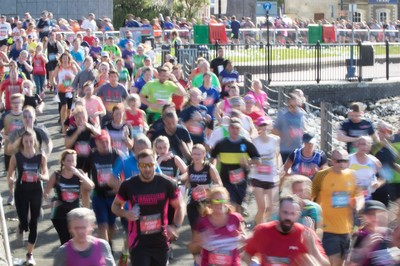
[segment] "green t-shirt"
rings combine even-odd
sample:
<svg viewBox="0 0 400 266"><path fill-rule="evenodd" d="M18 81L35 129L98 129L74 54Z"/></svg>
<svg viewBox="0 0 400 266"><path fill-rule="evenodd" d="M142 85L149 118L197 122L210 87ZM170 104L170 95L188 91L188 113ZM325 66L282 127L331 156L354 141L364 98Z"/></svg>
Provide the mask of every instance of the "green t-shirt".
<svg viewBox="0 0 400 266"><path fill-rule="evenodd" d="M137 70L144 66L144 62L143 64L144 59L146 56L147 55L138 56L140 55L136 54L134 56L133 54L132 60L134 64L134 70L133 75L135 76L137 71L139 71Z"/></svg>
<svg viewBox="0 0 400 266"><path fill-rule="evenodd" d="M129 71L125 68L123 68L119 73L119 81L123 83L127 82L128 80L129 75Z"/></svg>
<svg viewBox="0 0 400 266"><path fill-rule="evenodd" d="M202 86L203 84L203 74L199 74L193 78L192 83L192 87L196 87L198 88ZM221 86L218 78L213 72L211 75L211 82L212 86L217 87L215 88L220 88Z"/></svg>
<svg viewBox="0 0 400 266"><path fill-rule="evenodd" d="M142 95L147 96L148 103L157 104L160 106L156 109L153 109L149 107L149 111L156 113L161 113L163 105L164 105L171 102L172 98L172 94L176 93L178 90L178 86L174 83L173 82L168 80L161 84L158 79L156 80L150 81L147 83L145 85L142 89L140 93Z"/></svg>
<svg viewBox="0 0 400 266"><path fill-rule="evenodd" d="M112 53L114 56L119 57L121 56L121 52L117 45L113 44L115 45L110 46L106 45L102 48L102 53L103 51L107 52Z"/></svg>

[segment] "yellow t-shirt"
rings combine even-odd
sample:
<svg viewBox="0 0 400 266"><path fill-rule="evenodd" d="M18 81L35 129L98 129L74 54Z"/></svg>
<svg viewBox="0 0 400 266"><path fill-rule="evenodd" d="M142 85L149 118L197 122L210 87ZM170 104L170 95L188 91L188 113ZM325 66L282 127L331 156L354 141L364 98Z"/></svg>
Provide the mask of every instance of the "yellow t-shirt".
<svg viewBox="0 0 400 266"><path fill-rule="evenodd" d="M312 189L312 196L321 207L323 211L323 231L336 234L347 234L352 231L353 223L353 210L355 199L357 192L357 187L356 178L353 170L347 169L340 174L333 172L332 168L328 168L317 173L313 180Z"/></svg>

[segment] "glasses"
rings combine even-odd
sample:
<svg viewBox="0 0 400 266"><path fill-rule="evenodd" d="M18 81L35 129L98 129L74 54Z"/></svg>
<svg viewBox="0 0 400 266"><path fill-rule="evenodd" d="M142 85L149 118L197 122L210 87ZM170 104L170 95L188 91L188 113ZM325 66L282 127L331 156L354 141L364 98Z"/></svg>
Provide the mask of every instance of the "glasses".
<svg viewBox="0 0 400 266"><path fill-rule="evenodd" d="M138 166L141 168L150 168L154 167L155 164L153 163L138 163Z"/></svg>
<svg viewBox="0 0 400 266"><path fill-rule="evenodd" d="M220 204L227 203L227 200L225 199L212 199L211 202L211 204Z"/></svg>
<svg viewBox="0 0 400 266"><path fill-rule="evenodd" d="M333 159L335 162L340 163L347 163L350 161L347 159Z"/></svg>

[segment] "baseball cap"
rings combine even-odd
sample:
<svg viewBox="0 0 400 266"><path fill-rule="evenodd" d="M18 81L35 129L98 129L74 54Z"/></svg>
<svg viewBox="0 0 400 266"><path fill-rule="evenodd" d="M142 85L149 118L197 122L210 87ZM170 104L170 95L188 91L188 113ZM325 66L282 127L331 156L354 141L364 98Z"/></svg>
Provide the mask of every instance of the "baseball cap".
<svg viewBox="0 0 400 266"><path fill-rule="evenodd" d="M246 102L247 101L251 101L255 103L256 101L255 97L253 95L249 94L248 94L244 96L244 101Z"/></svg>
<svg viewBox="0 0 400 266"><path fill-rule="evenodd" d="M109 53L105 51L101 52L101 57L109 57Z"/></svg>
<svg viewBox="0 0 400 266"><path fill-rule="evenodd" d="M387 210L385 206L382 202L375 200L369 200L365 202L365 204L364 208L363 213L366 213L373 210L378 210L385 211Z"/></svg>
<svg viewBox="0 0 400 266"><path fill-rule="evenodd" d="M94 139L102 141L105 140L110 140L110 137L108 131L103 129L103 131L102 129L100 135L96 136L96 138Z"/></svg>
<svg viewBox="0 0 400 266"><path fill-rule="evenodd" d="M272 123L272 119L268 116L266 117L259 117L256 121L255 123L257 127L258 125L259 127L262 126L268 125Z"/></svg>
<svg viewBox="0 0 400 266"><path fill-rule="evenodd" d="M313 134L308 133L304 133L302 139L303 143L315 143L316 140L315 139Z"/></svg>
<svg viewBox="0 0 400 266"><path fill-rule="evenodd" d="M230 99L230 104L233 106L243 105L244 103L243 99L240 97L234 97Z"/></svg>

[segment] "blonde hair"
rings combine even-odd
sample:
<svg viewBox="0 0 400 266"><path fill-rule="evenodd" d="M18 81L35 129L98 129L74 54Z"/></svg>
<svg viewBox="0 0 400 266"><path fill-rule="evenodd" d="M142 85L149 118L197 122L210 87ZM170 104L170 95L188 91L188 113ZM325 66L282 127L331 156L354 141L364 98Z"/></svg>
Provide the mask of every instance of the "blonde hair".
<svg viewBox="0 0 400 266"><path fill-rule="evenodd" d="M207 198L210 202L217 194L221 194L225 196L227 201L230 202L230 198L229 193L225 187L217 185L218 186L214 186L208 191L207 196ZM212 214L212 210L209 206L209 204L207 205L202 207L201 211L200 212L201 216L205 216L210 215ZM228 203L226 203L227 209L228 209L228 213L230 213L234 211L232 206Z"/></svg>
<svg viewBox="0 0 400 266"><path fill-rule="evenodd" d="M170 147L170 143L168 138L165 136L160 136L156 138L153 143L153 148L155 152L156 150L156 148L159 143L164 143L169 147Z"/></svg>

